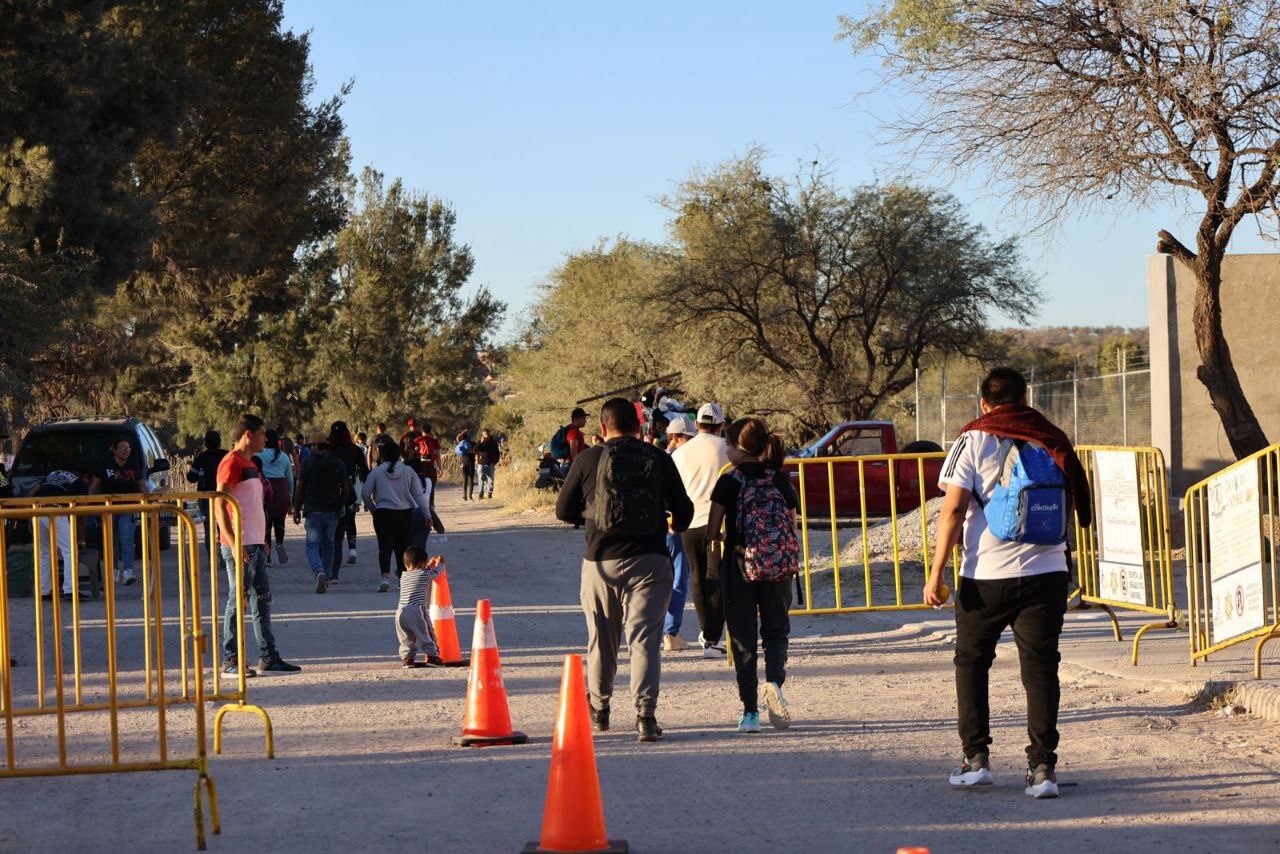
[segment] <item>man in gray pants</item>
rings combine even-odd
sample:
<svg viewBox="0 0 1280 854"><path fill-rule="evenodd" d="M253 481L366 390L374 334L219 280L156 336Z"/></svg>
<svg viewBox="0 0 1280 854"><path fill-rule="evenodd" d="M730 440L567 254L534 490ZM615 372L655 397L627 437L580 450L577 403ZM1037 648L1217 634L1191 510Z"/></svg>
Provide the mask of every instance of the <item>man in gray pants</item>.
<svg viewBox="0 0 1280 854"><path fill-rule="evenodd" d="M622 398L612 398L603 405L600 418L605 443L582 451L574 460L557 500L557 517L564 522L586 525L586 548L582 565L581 599L588 630L588 679L593 727L598 731L608 731L611 699L624 618L631 659L631 691L636 710L636 729L639 742L657 741L663 735L655 716L660 684L660 653L664 623L674 575L666 545L669 515L672 530L678 533L688 528L694 510L675 465L667 454L636 438L641 428L634 405Z"/></svg>

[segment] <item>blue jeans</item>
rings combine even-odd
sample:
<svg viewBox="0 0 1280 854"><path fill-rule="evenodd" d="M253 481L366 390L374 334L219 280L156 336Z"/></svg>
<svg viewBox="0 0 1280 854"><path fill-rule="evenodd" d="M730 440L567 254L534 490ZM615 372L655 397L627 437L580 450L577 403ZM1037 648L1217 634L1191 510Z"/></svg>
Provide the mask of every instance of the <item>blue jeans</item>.
<svg viewBox="0 0 1280 854"><path fill-rule="evenodd" d="M495 465L479 465L479 473L480 495L483 499L486 493L486 485L488 497L492 498L494 486Z"/></svg>
<svg viewBox="0 0 1280 854"><path fill-rule="evenodd" d="M266 551L263 545L244 546L246 557L243 565L245 590L248 594L248 605L261 658L268 661L276 656L275 640L271 630L270 619L271 594L266 563ZM234 551L232 547L222 545L221 554L226 569L228 586L223 625L224 636L223 661L228 664L237 662L237 634L239 627L236 617L236 581Z"/></svg>
<svg viewBox="0 0 1280 854"><path fill-rule="evenodd" d="M118 514L113 517L113 521L115 536L115 562L117 570L132 572L134 564L135 532L135 521L137 517L130 514Z"/></svg>
<svg viewBox="0 0 1280 854"><path fill-rule="evenodd" d="M679 635L687 597L690 574L690 565L683 548L681 535L668 532L666 539L667 549L672 561L674 573L672 592L664 625L664 635Z"/></svg>
<svg viewBox="0 0 1280 854"><path fill-rule="evenodd" d="M306 553L310 567L314 574L328 576L334 558L336 533L338 524L338 514L334 512L311 512L306 515L304 524L306 536Z"/></svg>

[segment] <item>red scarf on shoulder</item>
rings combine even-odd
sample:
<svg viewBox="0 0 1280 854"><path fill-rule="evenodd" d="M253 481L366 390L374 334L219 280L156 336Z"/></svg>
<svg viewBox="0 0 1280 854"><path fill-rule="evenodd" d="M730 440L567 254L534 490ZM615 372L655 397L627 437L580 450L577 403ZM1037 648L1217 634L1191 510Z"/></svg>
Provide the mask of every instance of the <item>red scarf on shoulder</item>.
<svg viewBox="0 0 1280 854"><path fill-rule="evenodd" d="M1023 404L1005 404L997 407L966 425L961 432L977 430L1002 438L1033 442L1044 447L1065 474L1071 489L1076 514L1081 527L1088 527L1092 520L1092 496L1085 471L1070 441L1064 432L1037 410Z"/></svg>

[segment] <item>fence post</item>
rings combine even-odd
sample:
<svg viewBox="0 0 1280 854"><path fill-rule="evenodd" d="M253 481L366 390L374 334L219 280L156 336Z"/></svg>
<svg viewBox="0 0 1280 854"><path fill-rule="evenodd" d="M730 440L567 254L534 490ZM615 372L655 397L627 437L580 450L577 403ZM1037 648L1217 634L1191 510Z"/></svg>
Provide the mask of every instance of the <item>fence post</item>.
<svg viewBox="0 0 1280 854"><path fill-rule="evenodd" d="M1127 352L1122 344L1119 348L1118 358L1119 368L1121 376L1122 394L1122 435L1123 439L1122 444L1126 446L1129 444L1128 439L1128 418L1127 395Z"/></svg>
<svg viewBox="0 0 1280 854"><path fill-rule="evenodd" d="M940 391L940 437L939 444L946 447L947 392L946 373L946 362L944 358L941 368Z"/></svg>
<svg viewBox="0 0 1280 854"><path fill-rule="evenodd" d="M921 425L921 408L920 368L915 368L915 440L920 441Z"/></svg>
<svg viewBox="0 0 1280 854"><path fill-rule="evenodd" d="M1078 371L1073 374L1072 384L1073 384L1072 392L1073 396L1073 435L1072 440L1073 444L1079 444L1078 427Z"/></svg>

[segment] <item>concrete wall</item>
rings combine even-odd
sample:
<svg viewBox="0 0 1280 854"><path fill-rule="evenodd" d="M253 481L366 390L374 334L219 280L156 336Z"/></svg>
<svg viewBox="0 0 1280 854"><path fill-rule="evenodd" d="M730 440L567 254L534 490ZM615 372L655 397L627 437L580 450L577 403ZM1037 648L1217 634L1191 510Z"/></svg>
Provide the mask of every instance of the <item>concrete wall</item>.
<svg viewBox="0 0 1280 854"><path fill-rule="evenodd" d="M1173 494L1179 497L1190 485L1235 460L1220 421L1195 373L1200 363L1192 327L1195 284L1193 272L1167 254L1147 257L1152 372L1151 381L1152 442L1164 452L1171 474ZM1245 393L1270 442L1280 442L1280 254L1229 255L1224 261L1222 294L1224 331Z"/></svg>

